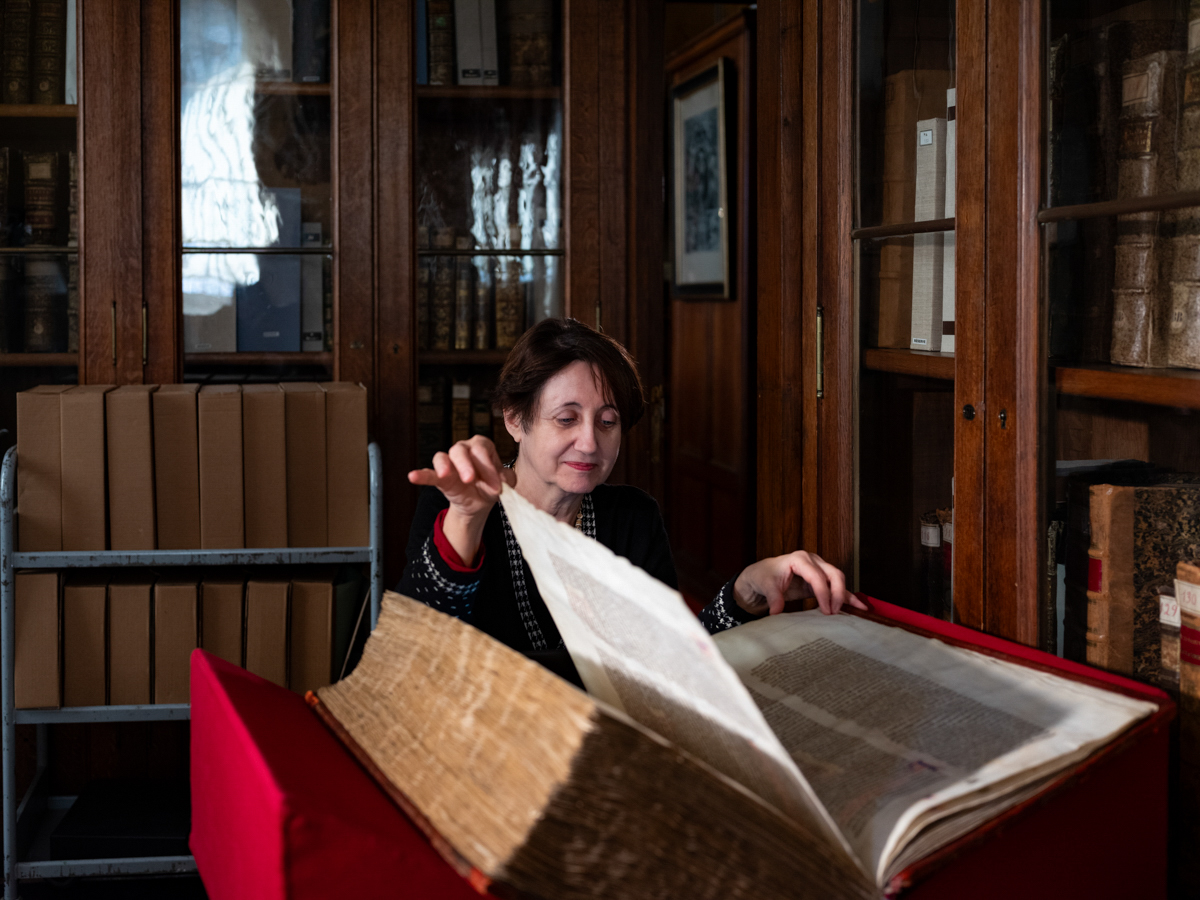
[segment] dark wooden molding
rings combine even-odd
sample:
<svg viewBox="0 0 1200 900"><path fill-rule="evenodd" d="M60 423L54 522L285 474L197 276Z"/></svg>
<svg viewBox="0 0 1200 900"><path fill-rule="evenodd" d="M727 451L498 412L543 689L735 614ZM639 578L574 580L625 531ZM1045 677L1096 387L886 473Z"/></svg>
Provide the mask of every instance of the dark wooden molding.
<svg viewBox="0 0 1200 900"><path fill-rule="evenodd" d="M866 239L879 240L893 237L949 231L953 231L955 227L955 218L947 218L908 223L902 223L856 228L851 231L851 238L855 240Z"/></svg>
<svg viewBox="0 0 1200 900"><path fill-rule="evenodd" d="M951 353L919 351L896 349L865 349L863 353L863 367L869 370L945 380L953 380L955 376L955 354Z"/></svg>
<svg viewBox="0 0 1200 900"><path fill-rule="evenodd" d="M1142 198L1130 198L1047 208L1040 210L1037 215L1037 222L1044 223L1107 217L1141 212L1164 211L1200 206L1200 191L1189 191Z"/></svg>
<svg viewBox="0 0 1200 900"><path fill-rule="evenodd" d="M1200 370L1136 368L1111 365L1089 364L1061 364L1053 369L1053 380L1056 391L1061 394L1092 397L1195 410L1200 409Z"/></svg>
<svg viewBox="0 0 1200 900"><path fill-rule="evenodd" d="M383 454L384 487L385 580L394 585L402 572L408 532L415 508L416 490L407 482L406 473L413 466L416 452L415 395L417 378L415 312L411 300L415 292L415 253L413 179L415 105L413 95L413 2L408 0L376 4L372 46L376 55L374 88L375 108L376 207L374 213L376 254L374 267L377 289L375 350L376 354L375 433ZM370 0L354 0L354 4L370 9ZM356 43L348 42L345 47L357 49ZM340 0L340 8L348 6L348 0ZM367 31L366 40L371 43L372 33Z"/></svg>

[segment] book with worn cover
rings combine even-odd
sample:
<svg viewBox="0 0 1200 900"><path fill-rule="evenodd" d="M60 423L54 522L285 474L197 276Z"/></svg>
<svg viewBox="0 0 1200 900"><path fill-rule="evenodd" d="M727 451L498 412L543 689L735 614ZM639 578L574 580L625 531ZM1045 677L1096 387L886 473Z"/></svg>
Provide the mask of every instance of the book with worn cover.
<svg viewBox="0 0 1200 900"><path fill-rule="evenodd" d="M6 104L26 104L30 102L30 66L32 43L32 29L33 7L32 0L3 0L3 44L0 53L0 75L3 79L0 100Z"/></svg>
<svg viewBox="0 0 1200 900"><path fill-rule="evenodd" d="M25 209L25 223L28 243L53 245L58 243L62 223L58 215L58 197L61 180L61 162L58 153L51 151L27 152L22 154L24 173Z"/></svg>
<svg viewBox="0 0 1200 900"><path fill-rule="evenodd" d="M517 257L501 257L497 259L494 307L495 323L495 349L511 349L525 329L526 304L525 299L525 284L521 279L521 263Z"/></svg>
<svg viewBox="0 0 1200 900"><path fill-rule="evenodd" d="M433 85L452 85L456 83L455 72L455 38L454 7L453 0L428 0L427 5L428 39L428 84Z"/></svg>
<svg viewBox="0 0 1200 900"><path fill-rule="evenodd" d="M1167 365L1174 367L1200 368L1200 217L1193 208L1169 212L1168 217L1173 223L1169 304L1166 343ZM1176 156L1176 189L1180 191L1200 191L1200 0L1191 0L1189 11L1188 48L1184 70Z"/></svg>
<svg viewBox="0 0 1200 900"><path fill-rule="evenodd" d="M511 85L526 87L539 87L550 86L552 81L553 23L553 0L507 0L507 18L509 67L508 80Z"/></svg>
<svg viewBox="0 0 1200 900"><path fill-rule="evenodd" d="M501 502L587 690L587 695L464 622L390 593L356 672L310 700L333 731L457 869L482 891L549 897L873 897L899 891L913 865L1061 780L1146 717L1160 716L1161 705L855 615L784 614L709 636L675 592L569 526L561 525L506 488Z"/></svg>
<svg viewBox="0 0 1200 900"><path fill-rule="evenodd" d="M470 256L457 256L455 260L455 291L453 348L457 350L471 349L473 336L473 316L475 309L475 267ZM473 241L470 237L458 237L457 242L458 250L471 249Z"/></svg>
<svg viewBox="0 0 1200 900"><path fill-rule="evenodd" d="M31 30L30 85L31 102L37 104L61 104L65 102L65 80L67 25L67 0L34 0Z"/></svg>

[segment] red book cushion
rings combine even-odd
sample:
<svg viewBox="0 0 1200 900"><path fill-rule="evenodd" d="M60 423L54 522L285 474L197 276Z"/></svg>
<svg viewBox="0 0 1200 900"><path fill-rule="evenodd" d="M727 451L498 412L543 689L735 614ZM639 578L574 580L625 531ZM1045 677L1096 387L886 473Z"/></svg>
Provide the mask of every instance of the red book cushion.
<svg viewBox="0 0 1200 900"><path fill-rule="evenodd" d="M192 828L189 842L208 895L215 900L250 898L257 900L399 897L478 900L479 895L445 863L314 715L299 696L197 648L191 656L191 760Z"/></svg>

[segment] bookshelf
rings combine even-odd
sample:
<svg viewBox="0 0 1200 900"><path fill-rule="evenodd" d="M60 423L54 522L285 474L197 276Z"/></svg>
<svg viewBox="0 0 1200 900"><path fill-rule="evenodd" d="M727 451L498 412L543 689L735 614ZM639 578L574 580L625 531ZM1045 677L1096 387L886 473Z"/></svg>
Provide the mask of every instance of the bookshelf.
<svg viewBox="0 0 1200 900"><path fill-rule="evenodd" d="M78 104L0 104L0 118L78 118Z"/></svg>
<svg viewBox="0 0 1200 900"><path fill-rule="evenodd" d="M561 100L563 92L561 86L525 87L505 85L489 86L431 85L418 85L415 90L415 94L418 99L455 99L480 101L499 100Z"/></svg>
<svg viewBox="0 0 1200 900"><path fill-rule="evenodd" d="M868 348L863 351L863 368L872 371L953 381L954 377L954 354L950 353L893 349Z"/></svg>

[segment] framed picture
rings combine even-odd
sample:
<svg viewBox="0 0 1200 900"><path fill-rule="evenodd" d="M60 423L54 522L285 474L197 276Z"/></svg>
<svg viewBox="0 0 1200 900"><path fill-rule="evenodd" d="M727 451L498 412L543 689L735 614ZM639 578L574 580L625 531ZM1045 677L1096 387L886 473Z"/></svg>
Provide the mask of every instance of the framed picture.
<svg viewBox="0 0 1200 900"><path fill-rule="evenodd" d="M674 239L673 256L673 289L676 297L691 299L732 299L733 274L731 270L730 242L732 211L729 180L730 160L727 123L727 104L735 96L728 81L733 69L721 58L715 65L672 90L674 163L673 168Z"/></svg>

